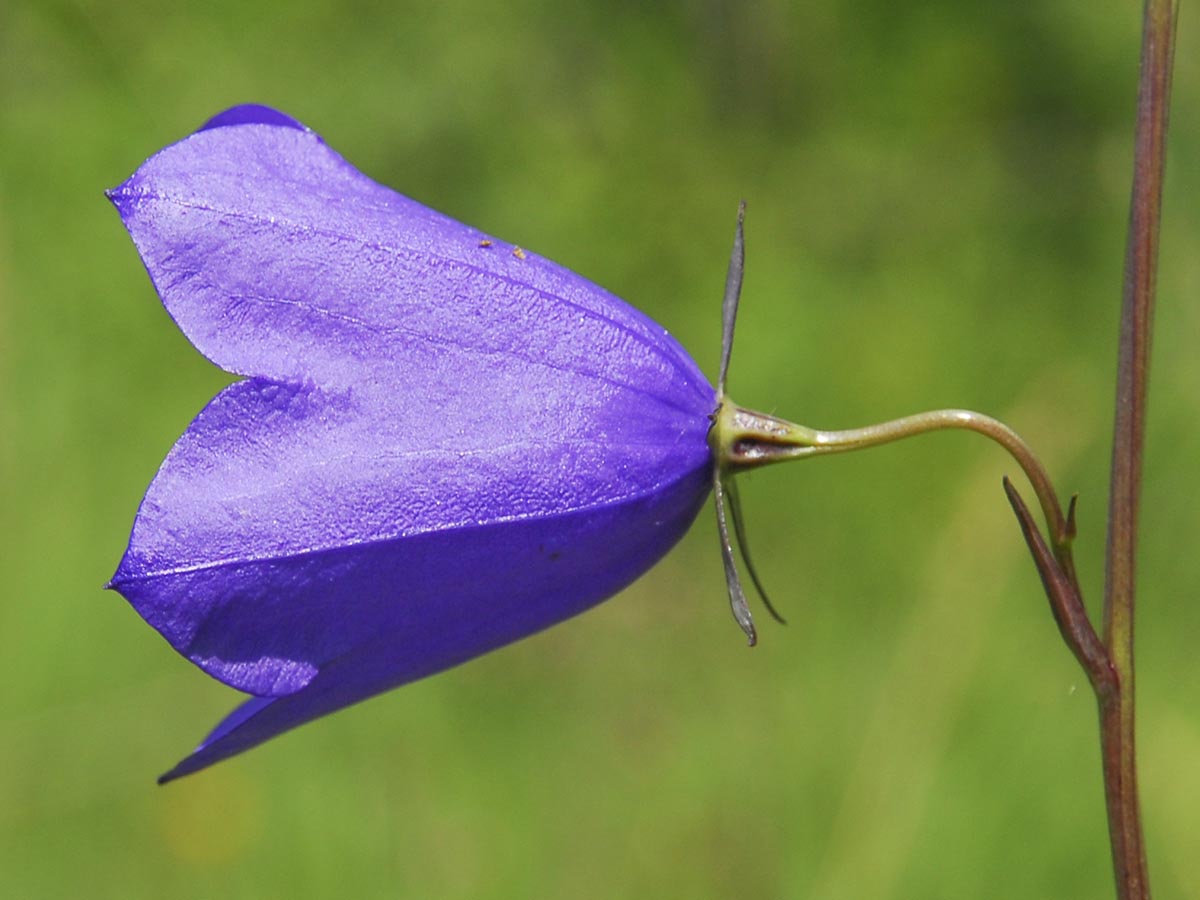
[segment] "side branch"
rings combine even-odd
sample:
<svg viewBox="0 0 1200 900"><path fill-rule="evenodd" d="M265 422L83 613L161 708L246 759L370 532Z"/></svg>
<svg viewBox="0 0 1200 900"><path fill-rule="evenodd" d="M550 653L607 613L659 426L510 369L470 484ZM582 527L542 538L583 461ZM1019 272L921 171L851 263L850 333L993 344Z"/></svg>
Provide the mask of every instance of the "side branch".
<svg viewBox="0 0 1200 900"><path fill-rule="evenodd" d="M1118 689L1117 679L1107 650L1092 625L1077 586L1058 565L1037 527L1032 515L1012 482L1005 476L1003 486L1040 575L1051 606L1052 613L1064 640L1086 673L1097 695L1103 697L1112 696Z"/></svg>

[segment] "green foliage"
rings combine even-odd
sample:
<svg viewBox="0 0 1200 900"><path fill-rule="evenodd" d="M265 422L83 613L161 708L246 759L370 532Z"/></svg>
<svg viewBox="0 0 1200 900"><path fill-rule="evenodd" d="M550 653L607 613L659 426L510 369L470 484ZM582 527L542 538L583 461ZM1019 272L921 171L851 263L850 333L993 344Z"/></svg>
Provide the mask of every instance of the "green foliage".
<svg viewBox="0 0 1200 900"><path fill-rule="evenodd" d="M362 170L427 204L559 260L638 305L670 328L715 376L724 272L737 199L749 200L747 278L729 392L739 402L821 428L849 427L936 406L966 406L1001 416L1033 443L1064 493L1081 492L1078 562L1089 600L1098 601L1116 334L1134 107L1139 4L946 2L686 3L651 12L635 3L392 4L377 2L188 5L90 0L8 0L0 9L0 663L0 890L13 897L940 897L1096 897L1111 891L1092 698L1056 631L999 485L1011 463L983 441L958 434L751 475L740 485L757 562L792 626L762 622L760 647L750 652L730 619L710 516L653 574L592 613L517 646L321 722L205 774L161 790L152 783L237 698L181 661L115 596L100 592L123 550L136 501L171 443L225 378L191 350L163 312L102 190L123 180L147 154L234 102L270 102L312 124ZM1197 17L1185 14L1179 46L1148 451L1139 634L1142 779L1151 868L1161 897L1200 895L1194 836L1200 832L1200 680L1196 676L1200 427L1200 251Z"/></svg>

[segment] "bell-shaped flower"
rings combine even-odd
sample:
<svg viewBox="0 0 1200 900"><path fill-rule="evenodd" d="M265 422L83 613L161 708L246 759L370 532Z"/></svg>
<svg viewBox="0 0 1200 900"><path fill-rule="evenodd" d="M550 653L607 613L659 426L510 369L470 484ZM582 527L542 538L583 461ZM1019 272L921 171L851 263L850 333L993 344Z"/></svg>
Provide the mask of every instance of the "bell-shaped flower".
<svg viewBox="0 0 1200 900"><path fill-rule="evenodd" d="M457 664L573 616L631 583L681 538L719 477L708 438L719 395L667 330L606 291L545 259L450 219L364 177L307 128L275 110L251 106L231 109L145 162L130 179L109 193L169 314L201 353L241 379L222 391L197 416L163 462L137 513L129 546L110 584L179 652L218 680L252 695L162 780L186 775L334 710Z"/></svg>

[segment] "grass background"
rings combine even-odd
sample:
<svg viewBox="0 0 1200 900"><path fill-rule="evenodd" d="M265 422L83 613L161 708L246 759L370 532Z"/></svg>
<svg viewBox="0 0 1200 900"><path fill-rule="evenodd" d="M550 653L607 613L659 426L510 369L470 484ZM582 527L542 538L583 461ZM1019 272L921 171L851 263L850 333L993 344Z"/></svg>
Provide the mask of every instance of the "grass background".
<svg viewBox="0 0 1200 900"><path fill-rule="evenodd" d="M935 406L967 406L1004 417L1039 449L1064 493L1081 492L1078 559L1089 599L1099 600L1117 317L1128 189L1140 11L1138 3L838 0L816 4L707 2L640 4L322 2L174 4L134 0L7 0L0 8L0 894L13 898L532 897L1094 898L1111 892L1092 698L1052 621L999 486L1011 463L983 441L958 433L746 477L742 491L760 567L792 622L748 652L728 613L710 513L657 569L596 611L520 644L320 722L165 790L153 784L238 698L176 656L104 583L121 555L139 497L174 439L226 378L195 353L167 319L103 191L219 109L245 100L274 104L309 123L364 172L435 208L552 257L623 296L670 328L711 374L719 354L719 303L737 199L748 198L748 273L731 387L737 401L818 427L849 427ZM1147 839L1157 897L1200 897L1200 679L1198 675L1200 338L1200 18L1187 6L1179 39L1147 457L1139 629L1140 746Z"/></svg>

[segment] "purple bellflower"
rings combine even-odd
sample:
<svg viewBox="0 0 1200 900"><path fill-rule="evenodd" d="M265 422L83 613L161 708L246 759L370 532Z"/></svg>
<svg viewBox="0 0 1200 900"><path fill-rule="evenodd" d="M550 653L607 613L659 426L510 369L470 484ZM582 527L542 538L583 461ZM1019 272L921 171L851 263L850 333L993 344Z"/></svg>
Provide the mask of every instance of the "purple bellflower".
<svg viewBox="0 0 1200 900"><path fill-rule="evenodd" d="M733 488L715 459L710 433L723 389L741 270L740 220L725 307L726 342L718 391L664 328L609 293L552 262L447 218L364 177L300 122L263 106L241 106L220 114L194 134L156 154L110 195L169 314L197 349L224 370L242 377L205 406L168 454L138 510L128 548L110 584L179 652L217 680L252 695L160 782L194 772L319 716L473 658L581 612L635 580L682 538L714 484L734 612L753 643L753 629L733 564L723 492Z"/></svg>

